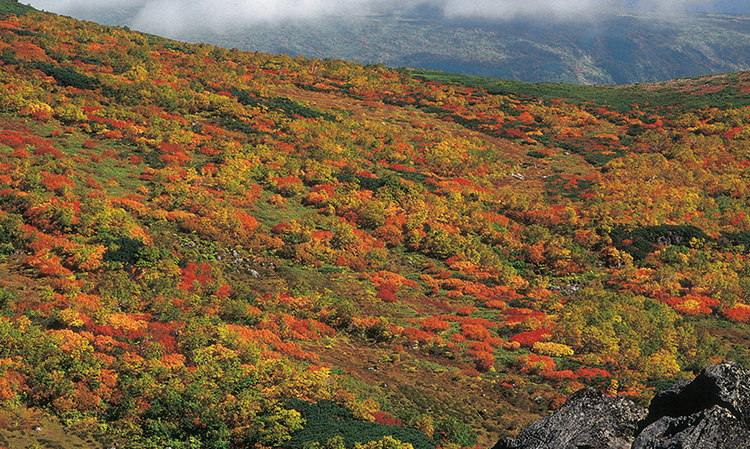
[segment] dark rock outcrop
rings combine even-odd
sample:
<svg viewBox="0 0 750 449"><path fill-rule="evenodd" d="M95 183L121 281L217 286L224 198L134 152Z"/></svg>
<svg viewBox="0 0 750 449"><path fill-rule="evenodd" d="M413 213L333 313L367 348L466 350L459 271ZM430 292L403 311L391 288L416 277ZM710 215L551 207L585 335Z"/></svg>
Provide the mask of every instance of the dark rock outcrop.
<svg viewBox="0 0 750 449"><path fill-rule="evenodd" d="M727 409L715 405L709 409L697 412L690 415L677 417L663 417L647 427L641 432L632 444L631 449L718 449L727 448L738 449L750 447L750 433L747 428L740 424Z"/></svg>
<svg viewBox="0 0 750 449"><path fill-rule="evenodd" d="M586 388L575 393L555 412L527 426L514 440L502 439L493 449L547 449L551 448L570 449L582 448L593 449L606 449L629 448L637 430L637 423L646 417L647 409L621 397L610 397L592 388Z"/></svg>
<svg viewBox="0 0 750 449"><path fill-rule="evenodd" d="M750 448L750 373L735 363L727 362L705 368L701 374L691 381L680 382L668 390L661 392L654 397L649 407L649 414L639 426L641 430L632 445L632 449L667 449L688 448L693 449Z"/></svg>
<svg viewBox="0 0 750 449"><path fill-rule="evenodd" d="M584 389L572 394L559 410L529 425L514 439L504 439L497 443L494 449L597 449L601 448L644 449L731 449L750 448L750 373L732 361L708 367L692 381L683 381L656 395L647 410L625 399L609 397L593 389Z"/></svg>

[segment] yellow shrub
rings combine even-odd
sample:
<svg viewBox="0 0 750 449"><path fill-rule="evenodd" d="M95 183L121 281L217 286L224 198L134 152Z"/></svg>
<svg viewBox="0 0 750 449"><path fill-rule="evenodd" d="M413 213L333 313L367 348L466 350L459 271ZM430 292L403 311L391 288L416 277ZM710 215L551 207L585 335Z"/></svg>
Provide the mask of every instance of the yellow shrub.
<svg viewBox="0 0 750 449"><path fill-rule="evenodd" d="M566 345L552 342L537 342L533 344L532 351L538 354L543 355L554 357L572 356L574 352L572 348Z"/></svg>

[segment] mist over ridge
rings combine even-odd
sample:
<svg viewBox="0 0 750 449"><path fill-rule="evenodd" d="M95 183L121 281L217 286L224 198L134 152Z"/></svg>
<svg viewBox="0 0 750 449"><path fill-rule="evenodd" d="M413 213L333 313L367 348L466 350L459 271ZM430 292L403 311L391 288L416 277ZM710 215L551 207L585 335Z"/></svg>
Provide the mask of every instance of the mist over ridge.
<svg viewBox="0 0 750 449"><path fill-rule="evenodd" d="M697 0L481 0L477 1L417 0L221 0L109 0L93 3L86 0L33 0L30 4L35 8L88 20L111 22L115 18L119 23L107 23L115 25L126 25L144 32L167 35L185 32L190 27L210 28L218 32L224 27L235 27L253 23L338 16L366 15L388 11L400 11L408 14L416 10L428 9L445 18L479 18L504 20L529 19L542 22L591 20L617 9L626 8L636 12L654 12L666 15L672 15L690 11L717 13L750 13L750 5L740 5L724 0L705 1Z"/></svg>
<svg viewBox="0 0 750 449"><path fill-rule="evenodd" d="M443 0L333 0L226 0L215 2L200 0L113 0L95 3L78 0L33 0L32 7L108 25L128 26L133 29L187 42L203 42L229 48L295 56L349 60L363 64L381 63L391 67L410 67L536 82L560 82L584 84L629 84L750 69L750 15L720 16L715 14L750 14L750 6L727 0L704 2L696 0L489 0L450 2Z"/></svg>

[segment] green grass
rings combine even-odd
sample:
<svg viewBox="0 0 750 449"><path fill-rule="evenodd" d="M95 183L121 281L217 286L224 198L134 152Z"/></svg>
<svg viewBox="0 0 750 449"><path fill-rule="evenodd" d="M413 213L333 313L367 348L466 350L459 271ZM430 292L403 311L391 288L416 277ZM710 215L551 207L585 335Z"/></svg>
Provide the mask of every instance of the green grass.
<svg viewBox="0 0 750 449"><path fill-rule="evenodd" d="M410 73L416 78L439 83L458 85L485 90L489 94L506 95L522 99L527 98L531 101L561 99L581 105L604 106L615 111L622 112L630 110L634 104L643 105L648 104L650 108L659 108L678 104L688 108L697 108L702 106L717 107L726 107L729 103L736 107L750 106L750 95L740 95L736 87L729 85L717 92L701 95L691 95L674 88L666 87L654 90L647 90L640 84L619 87L553 83L535 83L422 70L415 70ZM721 77L720 85L730 82Z"/></svg>
<svg viewBox="0 0 750 449"><path fill-rule="evenodd" d="M0 0L0 14L13 14L20 15L35 11L37 11L36 9L28 5L25 5L12 0Z"/></svg>
<svg viewBox="0 0 750 449"><path fill-rule="evenodd" d="M95 443L93 434L96 429L85 419L70 422L66 427L58 418L49 416L40 410L25 407L7 406L0 409L0 445L12 449L39 448L80 448L91 449L102 446L98 443Z"/></svg>

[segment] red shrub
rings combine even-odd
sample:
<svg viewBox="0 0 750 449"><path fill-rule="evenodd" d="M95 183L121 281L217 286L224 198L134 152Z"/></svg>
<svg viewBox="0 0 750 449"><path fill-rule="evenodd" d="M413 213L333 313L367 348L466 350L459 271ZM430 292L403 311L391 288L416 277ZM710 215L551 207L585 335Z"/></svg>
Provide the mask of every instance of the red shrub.
<svg viewBox="0 0 750 449"><path fill-rule="evenodd" d="M204 288L210 283L214 282L212 275L212 267L204 262L199 266L192 262L188 262L186 268L182 269L182 280L178 287L187 290L194 290L196 281Z"/></svg>
<svg viewBox="0 0 750 449"><path fill-rule="evenodd" d="M707 296L701 295L688 294L683 297L670 297L663 300L666 303L679 313L686 315L691 315L695 316L704 315L708 315L712 313L714 309L718 306L719 300Z"/></svg>
<svg viewBox="0 0 750 449"><path fill-rule="evenodd" d="M570 370L564 370L560 371L554 371L548 372L543 375L545 379L558 382L565 380L576 380L578 377Z"/></svg>
<svg viewBox="0 0 750 449"><path fill-rule="evenodd" d="M62 153L58 150L53 148L47 147L43 148L37 148L33 150L34 154L40 156L47 154L50 154L56 158L62 158Z"/></svg>
<svg viewBox="0 0 750 449"><path fill-rule="evenodd" d="M372 413L375 422L381 424L386 425L390 425L403 427L403 424L401 420L381 411Z"/></svg>
<svg viewBox="0 0 750 449"><path fill-rule="evenodd" d="M433 332L428 332L420 329L412 328L406 328L402 333L408 340L409 345L412 345L416 343L423 344L433 340L434 336Z"/></svg>
<svg viewBox="0 0 750 449"><path fill-rule="evenodd" d="M611 373L603 369L597 368L579 368L575 373L578 377L582 377L590 380L594 377L598 376L607 377L612 377Z"/></svg>
<svg viewBox="0 0 750 449"><path fill-rule="evenodd" d="M28 152L27 152L23 149L17 149L10 153L10 156L19 159L25 159L29 157L30 156Z"/></svg>
<svg viewBox="0 0 750 449"><path fill-rule="evenodd" d="M167 353L174 353L176 346L175 329L167 324L159 322L149 322L147 327L148 327L149 334L154 340L162 345Z"/></svg>
<svg viewBox="0 0 750 449"><path fill-rule="evenodd" d="M83 143L82 147L86 149L94 149L98 148L98 142L91 140L87 140Z"/></svg>
<svg viewBox="0 0 750 449"><path fill-rule="evenodd" d="M291 225L285 222L282 222L278 224L272 227L271 227L270 231L275 234L283 234L285 233L287 229L291 228Z"/></svg>
<svg viewBox="0 0 750 449"><path fill-rule="evenodd" d="M384 289L379 289L376 295L376 298L382 299L382 300L387 302L394 303L398 302L398 298L397 297L394 293L387 289L383 288Z"/></svg>
<svg viewBox="0 0 750 449"><path fill-rule="evenodd" d="M548 329L539 329L539 330L524 332L515 335L510 338L511 342L515 341L519 343L522 347L531 347L535 343L541 341L546 341L551 334Z"/></svg>

